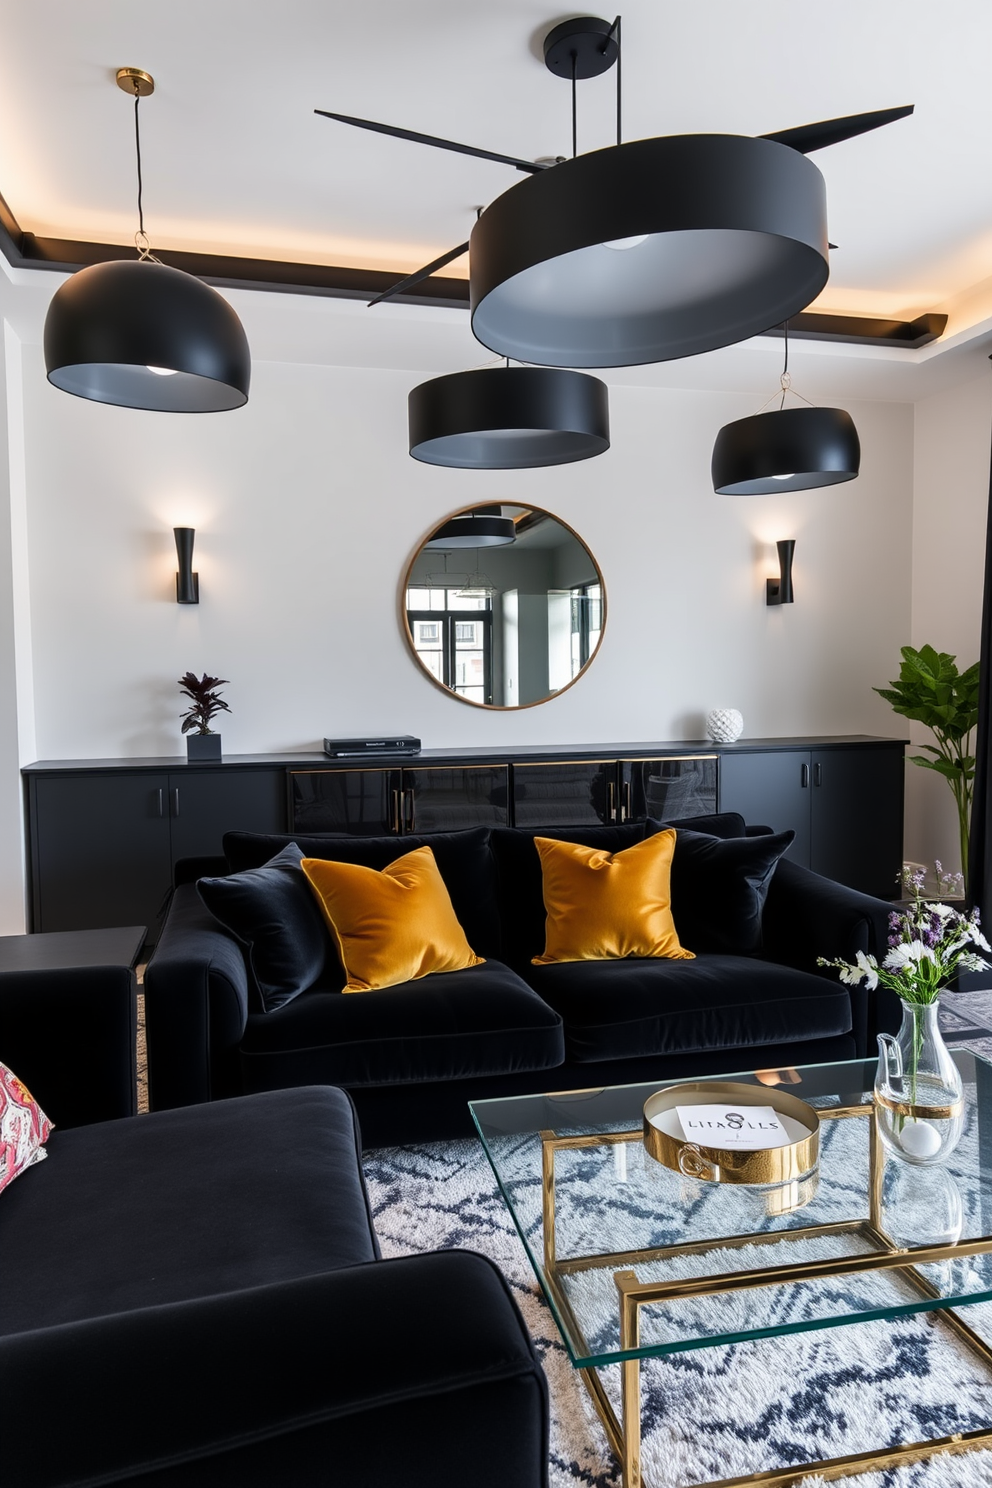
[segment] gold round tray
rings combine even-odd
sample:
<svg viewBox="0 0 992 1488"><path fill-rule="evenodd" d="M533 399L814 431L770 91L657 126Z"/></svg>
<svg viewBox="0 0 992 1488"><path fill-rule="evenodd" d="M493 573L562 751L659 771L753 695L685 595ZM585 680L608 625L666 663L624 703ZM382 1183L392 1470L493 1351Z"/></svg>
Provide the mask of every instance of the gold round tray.
<svg viewBox="0 0 992 1488"><path fill-rule="evenodd" d="M773 1185L793 1182L810 1174L818 1162L819 1118L813 1107L784 1091L729 1082L696 1082L657 1092L644 1105L644 1149L661 1164L684 1176L715 1183ZM686 1140L675 1107L714 1104L773 1107L793 1139L788 1145L750 1150L720 1148Z"/></svg>

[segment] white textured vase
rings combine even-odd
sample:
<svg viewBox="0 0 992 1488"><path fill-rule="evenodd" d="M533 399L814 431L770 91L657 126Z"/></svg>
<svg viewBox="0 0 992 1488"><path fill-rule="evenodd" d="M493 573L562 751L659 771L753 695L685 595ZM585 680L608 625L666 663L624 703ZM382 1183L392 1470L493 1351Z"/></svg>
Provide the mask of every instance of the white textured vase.
<svg viewBox="0 0 992 1488"><path fill-rule="evenodd" d="M739 710L731 708L718 708L708 712L706 716L706 731L709 738L715 742L728 743L736 741L742 734L744 725L743 716Z"/></svg>

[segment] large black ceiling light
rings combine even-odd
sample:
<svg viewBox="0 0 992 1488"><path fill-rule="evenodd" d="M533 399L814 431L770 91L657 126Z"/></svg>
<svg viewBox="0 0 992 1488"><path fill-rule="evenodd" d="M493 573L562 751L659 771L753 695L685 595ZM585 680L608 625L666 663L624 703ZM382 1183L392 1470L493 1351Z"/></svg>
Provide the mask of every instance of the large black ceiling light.
<svg viewBox="0 0 992 1488"><path fill-rule="evenodd" d="M134 97L138 188L138 259L103 262L81 269L59 288L51 302L43 331L47 379L61 390L94 401L154 411L209 412L238 408L247 402L250 379L250 354L245 332L235 311L217 291L190 275L160 263L151 252L144 229L138 108L140 99L153 93L153 78L137 69L124 67L117 72L118 85Z"/></svg>
<svg viewBox="0 0 992 1488"><path fill-rule="evenodd" d="M435 378L414 387L408 399L410 455L428 464L469 469L519 469L565 464L599 455L610 447L608 388L598 379L573 370L523 367L473 369Z"/></svg>
<svg viewBox="0 0 992 1488"><path fill-rule="evenodd" d="M859 475L861 449L858 433L849 412L839 408L814 406L804 399L805 407L785 408L786 396L795 395L788 370L788 340L786 335L784 368L781 378L780 409L755 414L722 427L715 442L711 465L712 483L717 494L758 495L817 488L849 481Z"/></svg>
<svg viewBox="0 0 992 1488"><path fill-rule="evenodd" d="M512 166L530 176L498 197L481 214L468 240L376 297L376 302L403 292L467 251L469 255L472 331L492 351L530 364L574 368L636 365L688 356L744 340L796 314L817 297L829 274L824 181L807 154L909 115L911 107L876 111L755 137L723 134L677 135L622 143L620 20L580 17L557 24L544 40L547 69L572 83L572 157L531 161L344 114L320 113L351 125ZM576 83L615 67L617 71L617 144L579 157L577 150Z"/></svg>
<svg viewBox="0 0 992 1488"><path fill-rule="evenodd" d="M503 515L501 505L477 507L451 517L439 527L423 545L425 549L449 551L459 549L473 549L488 548L511 545L516 539L516 528L513 519Z"/></svg>

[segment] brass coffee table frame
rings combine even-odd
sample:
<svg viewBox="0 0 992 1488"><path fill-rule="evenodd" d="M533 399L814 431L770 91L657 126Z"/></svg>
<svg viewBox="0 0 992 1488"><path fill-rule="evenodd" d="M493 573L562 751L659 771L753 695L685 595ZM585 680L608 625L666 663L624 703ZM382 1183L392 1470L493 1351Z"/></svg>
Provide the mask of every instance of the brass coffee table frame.
<svg viewBox="0 0 992 1488"><path fill-rule="evenodd" d="M940 1294L918 1269L918 1265L992 1252L992 1238L900 1249L881 1226L881 1206L884 1153L871 1103L817 1109L821 1120L865 1119L869 1121L869 1213L868 1218L622 1252L589 1254L560 1260L557 1254L555 1223L555 1154L562 1150L643 1142L642 1129L562 1137L550 1129L541 1131L544 1283L560 1315L585 1354L592 1354L561 1281L569 1274L619 1265L626 1267L613 1275L618 1294L622 1382L622 1422L618 1419L595 1365L580 1369L614 1453L622 1464L624 1488L647 1488L641 1469L641 1386L640 1309L677 1298L737 1292L758 1287L804 1282L877 1270L896 1270L921 1296L934 1299ZM798 1264L712 1275L671 1282L638 1282L634 1265L681 1255L844 1233L860 1236L875 1247L873 1252ZM827 1480L914 1463L941 1453L955 1454L992 1446L992 1428L894 1446L711 1482L698 1488L788 1488L814 1472ZM992 1371L992 1348L951 1310L937 1307L933 1310Z"/></svg>

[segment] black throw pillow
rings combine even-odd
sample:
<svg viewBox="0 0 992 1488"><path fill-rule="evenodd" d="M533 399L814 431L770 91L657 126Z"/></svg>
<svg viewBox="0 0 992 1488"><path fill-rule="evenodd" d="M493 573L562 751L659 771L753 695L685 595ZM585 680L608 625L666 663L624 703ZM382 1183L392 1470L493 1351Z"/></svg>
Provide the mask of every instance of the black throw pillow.
<svg viewBox="0 0 992 1488"><path fill-rule="evenodd" d="M403 855L429 844L458 919L473 950L481 957L500 959L500 925L496 902L495 869L488 826L453 831L401 836L362 837L350 834L307 834L279 835L229 831L223 835L223 848L230 868L236 872L261 865L291 841L300 848L303 856L360 865L380 872Z"/></svg>
<svg viewBox="0 0 992 1488"><path fill-rule="evenodd" d="M196 885L201 898L214 917L241 942L253 984L255 1011L271 1012L321 980L329 958L336 960L321 911L301 869L302 850L292 842L263 866L219 878L201 878Z"/></svg>
<svg viewBox="0 0 992 1488"><path fill-rule="evenodd" d="M685 830L714 836L722 839L743 837L748 833L743 816L734 812L722 812L688 818L658 821L650 820L647 836L660 829L674 828L679 831Z"/></svg>
<svg viewBox="0 0 992 1488"><path fill-rule="evenodd" d="M672 914L680 943L687 949L701 954L747 955L760 951L762 944L762 916L769 886L778 862L796 837L793 830L753 837L722 838L683 829L676 822L676 842L671 871ZM659 824L648 823L648 836Z"/></svg>

